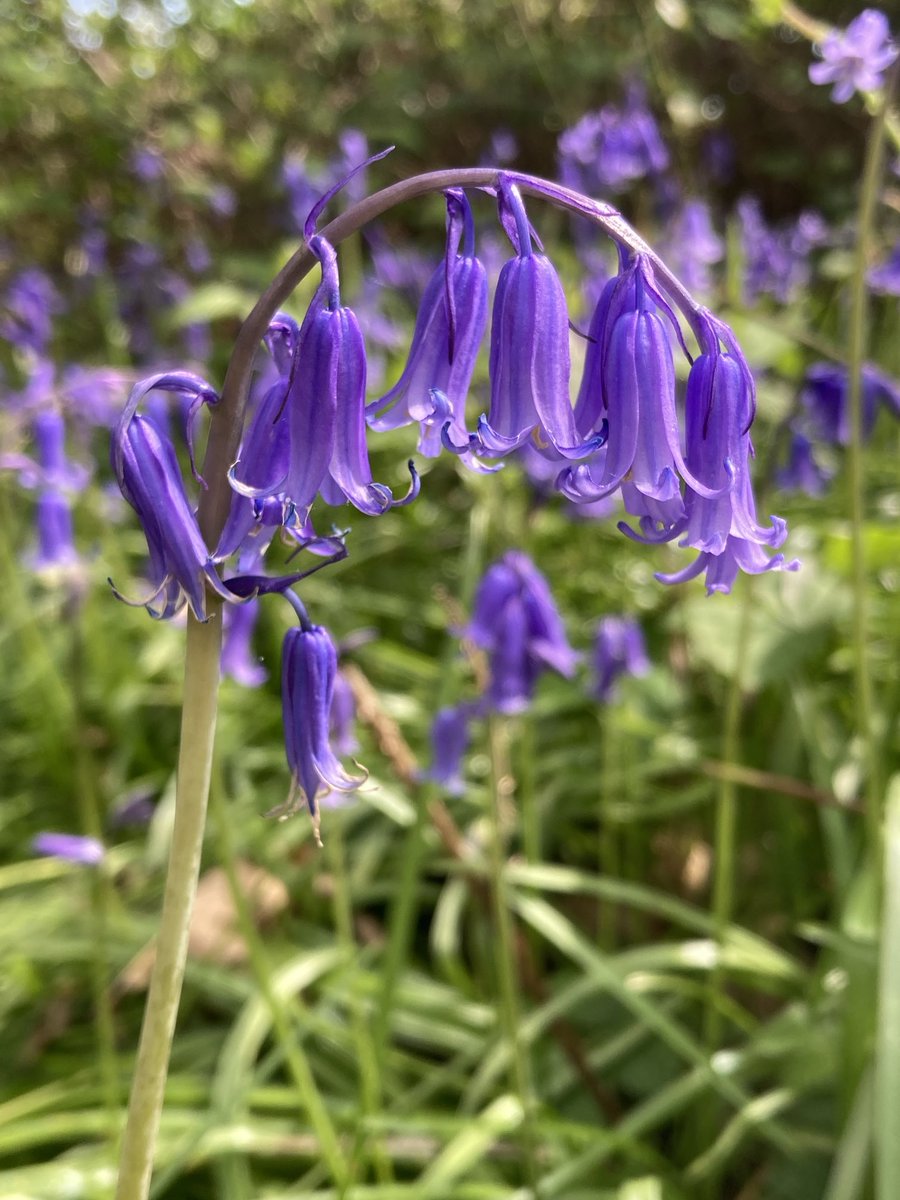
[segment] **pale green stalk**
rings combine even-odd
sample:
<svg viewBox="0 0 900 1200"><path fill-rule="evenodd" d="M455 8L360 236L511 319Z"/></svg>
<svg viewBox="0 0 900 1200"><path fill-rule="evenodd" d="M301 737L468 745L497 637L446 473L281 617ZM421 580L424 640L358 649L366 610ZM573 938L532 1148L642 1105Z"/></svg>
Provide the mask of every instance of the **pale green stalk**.
<svg viewBox="0 0 900 1200"><path fill-rule="evenodd" d="M143 1200L148 1195L169 1061L186 962L190 916L196 892L205 823L215 728L222 626L220 606L210 601L210 619L205 624L188 615L181 739L177 777L176 806L162 914L156 944L156 953L134 1071L127 1120L122 1140L116 1200Z"/></svg>
<svg viewBox="0 0 900 1200"><path fill-rule="evenodd" d="M890 97L889 88L882 99L880 110L873 124L867 144L859 202L853 272L851 279L848 356L851 439L848 454L853 575L853 639L855 686L855 708L864 758L868 838L873 869L880 863L883 790L869 666L869 605L865 547L865 489L862 375L867 343L868 307L867 275L876 206L880 189L885 137L885 123Z"/></svg>

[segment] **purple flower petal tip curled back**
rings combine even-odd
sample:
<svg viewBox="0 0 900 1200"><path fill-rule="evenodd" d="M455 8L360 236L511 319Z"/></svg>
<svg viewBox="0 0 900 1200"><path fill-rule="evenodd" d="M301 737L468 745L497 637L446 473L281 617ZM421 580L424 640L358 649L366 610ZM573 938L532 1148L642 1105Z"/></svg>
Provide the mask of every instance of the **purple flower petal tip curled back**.
<svg viewBox="0 0 900 1200"><path fill-rule="evenodd" d="M821 46L822 61L809 66L809 77L813 83L825 85L833 84L832 99L837 103L846 103L856 91L863 92L876 91L883 86L885 73L898 56L898 49L892 44L887 17L877 9L866 9L857 16L843 32L835 30L824 39Z"/></svg>
<svg viewBox="0 0 900 1200"><path fill-rule="evenodd" d="M365 778L350 776L336 756L330 741L330 723L337 666L336 649L328 632L322 627L305 622L288 630L284 640L282 662L282 700L286 753L292 777L290 793L286 803L271 815L288 816L305 804L313 819L316 836L318 841L319 800L332 792L346 793L357 789Z"/></svg>
<svg viewBox="0 0 900 1200"><path fill-rule="evenodd" d="M465 790L465 783L462 773L462 761L470 743L470 723L477 707L469 703L440 709L434 719L431 730L432 764L425 778L441 785L450 795L461 795Z"/></svg>
<svg viewBox="0 0 900 1200"><path fill-rule="evenodd" d="M609 430L600 478L585 464L561 473L557 486L575 503L599 500L621 487L625 480L651 504L664 504L674 520L682 514L680 479L706 495L720 494L728 483L712 488L697 480L683 455L676 403L675 372L670 333L674 330L680 335L676 320L656 286L649 261L641 254L605 288L591 322L591 345L585 361L584 374L575 416L583 429L604 419Z"/></svg>
<svg viewBox="0 0 900 1200"><path fill-rule="evenodd" d="M388 487L373 481L365 438L366 353L362 332L353 310L341 304L336 254L334 248L318 235L310 236L309 246L321 264L322 278L296 338L283 408L286 419L286 461L282 464L280 443L275 460L269 463L270 481L253 486L241 482L237 475L241 462L231 470L232 488L250 499L282 494L294 506L304 527L313 501L320 493L327 504L349 502L367 515L378 515L415 499L420 485L413 463L409 464L412 481L408 494L398 502ZM264 463L265 454L248 434L243 454L250 448L251 457ZM266 439L277 439L275 429L263 434Z"/></svg>
<svg viewBox="0 0 900 1200"><path fill-rule="evenodd" d="M640 676L647 674L650 668L643 633L638 622L633 617L609 615L598 622L593 660L596 678L592 693L601 703L608 703L615 697L618 680L625 675Z"/></svg>
<svg viewBox="0 0 900 1200"><path fill-rule="evenodd" d="M578 435L569 396L570 363L568 314L562 285L550 259L532 249L533 236L519 190L501 175L498 194L501 221L517 253L502 268L495 293L492 317L489 367L491 392L489 413L480 418L477 432L461 445L452 441L449 424L445 424L441 435L445 446L458 454L469 450L491 457L503 457L519 449L530 436L541 446L550 445L565 458L581 458L595 450L603 439L591 437L584 441Z"/></svg>
<svg viewBox="0 0 900 1200"><path fill-rule="evenodd" d="M465 408L467 394L487 320L487 275L474 250L474 225L468 200L460 189L447 190L447 237L444 261L431 275L419 307L408 358L398 383L385 395L368 405L366 412L369 427L376 430L394 429L415 421L420 423L419 451L427 457L437 457L441 450L441 426L446 427L451 438L458 441L466 437ZM445 404L436 411L433 392L441 392Z"/></svg>
<svg viewBox="0 0 900 1200"><path fill-rule="evenodd" d="M775 516L768 527L758 523L749 470L752 453L749 431L755 411L755 381L730 329L706 312L700 320L702 353L694 360L689 373L685 406L686 484L683 515L673 521L655 520L652 514L641 517L638 533L623 523L618 527L636 541L665 542L681 536L680 546L696 548L700 555L690 567L674 575L656 577L667 583L683 582L706 570L708 591L729 591L739 568L751 573L775 569L797 570L798 562L786 563L781 554L768 559L760 547L777 548L787 538L786 522Z"/></svg>
<svg viewBox="0 0 900 1200"><path fill-rule="evenodd" d="M578 656L568 643L562 621L546 580L526 555L518 551L509 551L486 571L476 593L472 618L465 634L489 655L490 682L486 698L489 707L504 714L522 711L530 704L538 677L547 668L569 677L574 673Z"/></svg>
<svg viewBox="0 0 900 1200"><path fill-rule="evenodd" d="M60 859L75 864L90 866L98 866L103 860L105 852L102 842L90 837L46 831L36 836L32 843L32 850L38 855Z"/></svg>
<svg viewBox="0 0 900 1200"><path fill-rule="evenodd" d="M173 445L150 418L136 412L139 402L150 390L159 389L189 396L195 404L215 402L218 398L209 384L188 372L176 372L152 377L136 386L112 437L112 464L122 494L137 513L147 538L152 592L146 600L138 602L158 619L169 619L188 601L196 618L207 620L206 591L207 585L225 600L234 601L236 597L220 583L187 496Z"/></svg>

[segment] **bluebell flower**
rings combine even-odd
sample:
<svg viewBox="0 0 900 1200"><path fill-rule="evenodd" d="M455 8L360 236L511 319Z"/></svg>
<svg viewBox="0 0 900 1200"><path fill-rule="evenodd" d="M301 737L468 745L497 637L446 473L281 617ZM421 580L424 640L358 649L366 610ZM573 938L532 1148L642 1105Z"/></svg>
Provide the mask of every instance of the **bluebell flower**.
<svg viewBox="0 0 900 1200"><path fill-rule="evenodd" d="M599 419L605 406L608 437L601 475L596 479L589 463L562 471L557 486L573 502L596 501L612 493L626 481L652 504L666 506L669 521L677 521L683 512L679 478L707 497L723 491L698 480L682 453L676 401L675 375L669 330L680 336L678 323L656 286L649 260L639 254L623 274L604 289L588 335L594 339L585 360L585 374L576 410L581 427Z"/></svg>
<svg viewBox="0 0 900 1200"><path fill-rule="evenodd" d="M363 338L354 312L341 304L336 255L332 246L316 234L309 237L309 246L321 264L322 278L298 333L284 405L287 422L287 462L284 470L280 456L271 465L271 482L255 486L239 482L236 463L230 475L233 489L252 499L280 493L293 504L302 525L306 525L313 501L320 492L326 504L338 504L348 500L362 512L378 516L393 506L413 501L419 490L419 479L411 462L412 485L406 497L397 502L388 486L373 481L367 453L365 415L366 358Z"/></svg>
<svg viewBox="0 0 900 1200"><path fill-rule="evenodd" d="M43 356L47 350L52 335L53 317L61 312L63 307L60 295L47 274L38 268L29 268L14 276L7 288L0 312L0 335L17 348Z"/></svg>
<svg viewBox="0 0 900 1200"><path fill-rule="evenodd" d="M809 367L804 377L800 395L800 401L813 437L831 444L847 446L851 440L848 375L845 366L831 363L817 363ZM862 431L864 439L871 436L880 407L884 406L896 416L900 416L900 384L872 365L865 364L862 373Z"/></svg>
<svg viewBox="0 0 900 1200"><path fill-rule="evenodd" d="M795 431L792 435L786 464L777 473L777 483L782 489L801 491L813 497L822 495L831 479L831 474L816 459L813 444L804 434Z"/></svg>
<svg viewBox="0 0 900 1200"><path fill-rule="evenodd" d="M500 272L493 306L489 368L491 388L489 415L480 417L477 433L461 444L452 440L450 422L445 423L441 434L446 447L458 454L470 451L499 458L515 451L531 436L540 445L549 445L566 458L584 457L599 446L601 437L579 438L569 397L570 360L569 351L569 323L565 297L559 277L548 257L533 251L531 229L518 189L502 175L497 186L501 220L516 252Z"/></svg>
<svg viewBox="0 0 900 1200"><path fill-rule="evenodd" d="M595 112L590 112L560 136L558 143L560 177L564 183L590 196L609 189L621 190L646 177L659 175L669 167L669 154L654 116L647 106L645 91L640 84L634 82L628 87L624 106L620 108L610 104Z"/></svg>
<svg viewBox="0 0 900 1200"><path fill-rule="evenodd" d="M895 246L885 262L877 265L869 270L867 277L868 284L872 291L883 295L900 296L900 241Z"/></svg>
<svg viewBox="0 0 900 1200"><path fill-rule="evenodd" d="M595 680L592 693L602 703L608 703L615 698L618 680L623 676L643 676L650 670L643 633L637 620L629 616L608 615L598 621L593 658Z"/></svg>
<svg viewBox="0 0 900 1200"><path fill-rule="evenodd" d="M823 61L809 66L809 77L812 82L821 85L834 84L831 96L836 103L845 103L856 92L878 91L883 85L885 73L898 56L898 49L891 43L888 22L883 13L875 9L865 9L842 31L834 30L823 41L820 48Z"/></svg>
<svg viewBox="0 0 900 1200"><path fill-rule="evenodd" d="M486 571L476 593L471 620L465 632L474 644L487 652L490 670L490 680L485 699L489 708L506 714L521 711L530 703L537 680L542 672L549 668L568 678L574 673L577 657L568 642L562 621L546 580L524 553L511 550Z"/></svg>
<svg viewBox="0 0 900 1200"><path fill-rule="evenodd" d="M284 639L282 662L282 700L286 753L292 777L291 791L286 802L275 815L287 816L305 805L313 818L316 835L318 840L319 800L332 791L346 793L357 789L365 780L347 773L332 749L329 731L337 663L336 649L326 629L312 624L302 616L300 625L289 629Z"/></svg>
<svg viewBox="0 0 900 1200"><path fill-rule="evenodd" d="M693 564L675 575L656 575L664 583L678 583L706 571L707 591L729 591L739 569L752 573L776 569L797 570L798 562L786 562L783 555L767 556L761 547L775 548L783 544L787 531L785 521L773 515L770 527L758 524L749 471L752 450L749 433L755 410L755 383L730 329L707 313L702 315L702 354L694 361L689 375L686 400L686 459L691 473L685 493L683 515L672 523L641 518L639 535L622 523L619 528L638 541L661 542L683 535L680 545L701 551ZM698 480L705 486L698 491Z"/></svg>
<svg viewBox="0 0 900 1200"><path fill-rule="evenodd" d="M338 754L347 755L355 753L359 746L355 731L356 714L357 710L355 697L351 685L339 665L335 675L332 702L329 717L329 728L333 746Z"/></svg>
<svg viewBox="0 0 900 1200"><path fill-rule="evenodd" d="M714 229L710 207L705 201L695 198L684 201L673 220L667 238L665 257L670 266L688 290L704 295L710 292L712 285L711 267L722 261L724 254L724 242Z"/></svg>
<svg viewBox="0 0 900 1200"><path fill-rule="evenodd" d="M471 704L461 704L453 707L446 707L439 710L433 721L430 736L432 751L432 764L424 777L442 786L450 795L461 795L465 790L465 783L462 774L462 761L470 742L470 725L472 717L476 714L478 706Z"/></svg>
<svg viewBox="0 0 900 1200"><path fill-rule="evenodd" d="M47 831L37 835L32 842L32 850L38 855L56 858L79 865L96 866L102 862L105 854L103 844L94 838L70 834Z"/></svg>
<svg viewBox="0 0 900 1200"><path fill-rule="evenodd" d="M444 260L429 280L418 311L407 363L398 381L388 393L366 407L367 424L374 430L394 429L415 421L420 423L419 451L428 457L437 457L441 449L441 426L448 424L450 437L465 438L465 407L469 386L487 321L487 280L485 270L475 255L473 219L468 201L461 189L447 190L447 240ZM433 391L439 391L443 399L436 418Z"/></svg>
<svg viewBox="0 0 900 1200"><path fill-rule="evenodd" d="M169 619L188 601L197 620L206 620L206 587L226 600L234 601L234 595L220 582L185 491L180 469L172 443L160 433L152 418L137 413L138 404L148 392L157 389L190 396L196 404L217 402L218 396L207 382L184 371L153 376L135 387L112 437L112 465L122 494L139 516L148 544L152 593L141 603L154 618Z"/></svg>
<svg viewBox="0 0 900 1200"><path fill-rule="evenodd" d="M746 302L753 304L762 294L771 295L781 303L788 303L807 283L810 275L809 258L811 251L827 240L828 230L820 214L805 210L794 222L779 228L772 228L765 222L759 202L754 197L743 197L737 204L744 269L743 285Z"/></svg>
<svg viewBox="0 0 900 1200"><path fill-rule="evenodd" d="M42 488L38 496L36 508L37 547L28 564L37 571L73 566L79 559L75 544L71 504L67 495L59 488L51 484Z"/></svg>

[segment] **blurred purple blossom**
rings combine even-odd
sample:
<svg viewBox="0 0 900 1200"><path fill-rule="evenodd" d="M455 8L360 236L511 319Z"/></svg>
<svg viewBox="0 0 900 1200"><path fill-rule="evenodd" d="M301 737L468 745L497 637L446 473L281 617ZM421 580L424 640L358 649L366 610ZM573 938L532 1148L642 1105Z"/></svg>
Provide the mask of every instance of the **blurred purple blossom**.
<svg viewBox="0 0 900 1200"><path fill-rule="evenodd" d="M47 831L39 834L33 839L32 849L35 854L56 858L79 865L96 866L102 862L105 852L102 843L93 838L70 834Z"/></svg>
<svg viewBox="0 0 900 1200"><path fill-rule="evenodd" d="M59 293L47 274L38 268L27 268L14 276L8 286L0 308L0 334L19 350L27 350L42 356L46 351L52 335L53 317L63 311L63 304Z"/></svg>
<svg viewBox="0 0 900 1200"><path fill-rule="evenodd" d="M898 51L891 41L887 17L877 9L865 9L847 27L843 32L836 30L830 33L821 44L822 61L809 66L809 78L813 83L822 85L835 84L830 97L837 103L846 103L855 92L876 91L882 87L885 73L898 56Z"/></svg>
<svg viewBox="0 0 900 1200"><path fill-rule="evenodd" d="M436 715L431 728L432 764L424 777L442 786L450 795L461 795L466 788L462 774L462 761L470 741L470 723L479 706L472 704L461 704L454 707L441 708Z"/></svg>
<svg viewBox="0 0 900 1200"><path fill-rule="evenodd" d="M223 642L221 661L221 676L230 678L242 686L252 688L260 686L268 677L268 673L252 652L252 638L259 615L259 599L253 599L244 604L226 606L224 610Z"/></svg>
<svg viewBox="0 0 900 1200"><path fill-rule="evenodd" d="M781 303L788 303L810 279L809 257L812 250L826 243L829 235L828 228L819 213L805 210L794 222L777 229L767 225L758 201L752 197L744 197L738 203L737 210L741 231L741 240L744 263L744 293L747 303L754 304L761 294L771 295Z"/></svg>
<svg viewBox="0 0 900 1200"><path fill-rule="evenodd" d="M875 292L886 295L895 296L900 296L900 242L898 242L885 262L873 267L868 273L868 282L871 289Z"/></svg>
<svg viewBox="0 0 900 1200"><path fill-rule="evenodd" d="M623 190L644 177L659 175L669 167L669 155L655 118L647 105L645 91L639 83L632 83L627 90L625 104L620 108L610 103L597 111L587 113L576 124L565 130L557 142L561 182L590 196L601 194L607 189Z"/></svg>
<svg viewBox="0 0 900 1200"><path fill-rule="evenodd" d="M596 679L591 693L602 703L608 703L615 698L618 680L623 676L644 676L650 669L643 633L637 620L629 616L607 615L598 622L593 660Z"/></svg>
<svg viewBox="0 0 900 1200"><path fill-rule="evenodd" d="M812 442L802 433L794 432L790 443L787 462L777 473L777 483L784 490L801 491L816 498L824 493L831 477L830 473L816 461Z"/></svg>
<svg viewBox="0 0 900 1200"><path fill-rule="evenodd" d="M724 258L724 241L715 231L710 206L703 200L694 198L684 201L671 223L663 252L668 263L689 291L708 295L712 287L711 267Z"/></svg>
<svg viewBox="0 0 900 1200"><path fill-rule="evenodd" d="M490 681L485 699L489 708L502 713L512 713L524 710L531 701L538 676L549 668L569 678L573 674L578 657L567 640L562 620L545 578L526 555L519 551L509 551L485 572L476 593L471 620L464 635L489 655Z"/></svg>
<svg viewBox="0 0 900 1200"><path fill-rule="evenodd" d="M806 416L812 436L827 443L846 446L852 441L847 368L839 364L815 363L807 370L800 395L800 402ZM864 438L870 438L881 404L896 416L900 416L900 384L877 368L868 364L862 368L862 430Z"/></svg>
<svg viewBox="0 0 900 1200"><path fill-rule="evenodd" d="M165 161L160 152L149 146L132 148L129 158L129 165L132 172L139 181L146 183L152 183L160 181L163 177L165 172Z"/></svg>

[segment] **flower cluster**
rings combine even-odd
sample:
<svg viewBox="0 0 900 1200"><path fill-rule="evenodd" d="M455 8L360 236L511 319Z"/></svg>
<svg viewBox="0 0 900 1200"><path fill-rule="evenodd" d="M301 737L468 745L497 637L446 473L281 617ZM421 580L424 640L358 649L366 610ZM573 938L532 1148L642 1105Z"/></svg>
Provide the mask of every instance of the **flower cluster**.
<svg viewBox="0 0 900 1200"><path fill-rule="evenodd" d="M271 577L265 570L266 551L276 537L320 557L320 566L346 554L342 535L321 534L321 507L348 504L374 518L416 499L420 479L410 460L411 486L402 498L372 476L366 434L418 424L420 454L434 458L446 447L471 470L494 471L513 453L536 455L556 474L556 487L574 503L594 507L618 492L639 528L619 526L638 542L657 543L677 539L698 553L693 564L677 575L658 577L669 584L705 572L708 591L729 591L738 570L795 569L779 554L765 555L785 540L785 522L758 523L750 480L750 428L755 408L754 380L730 329L699 306L613 210L539 180L498 171L490 186L511 252L501 266L491 305L487 271L476 253L475 225L468 196L461 187L444 187L447 215L445 253L424 289L406 364L397 382L376 400L367 399L367 349L359 320L342 296L336 249L317 228L324 206L369 163L363 162L314 204L304 223L305 247L317 266L318 284L302 322L277 313L265 337L271 360L259 376L229 481L230 510L213 549L205 542L159 396L176 397L194 478L192 431L198 412L219 406L217 390L194 372L157 373L136 387L113 433L112 463L122 494L139 516L147 538L151 592L142 602L155 618L171 618L187 603L197 620L208 620L212 595L230 608L224 669L251 686L262 677L248 650L256 596L290 589L305 573ZM510 553L488 573L477 600L468 637L489 655L490 679L483 705L509 713L526 706L542 669L571 675L575 661L545 581L524 556ZM285 638L282 684L288 757L294 782L288 809L301 797L315 817L321 790L357 787L332 752L329 729L335 686L335 652L329 636L302 613L300 625ZM620 269L601 289L588 330L584 369L574 405L571 400L570 322L563 285L528 218L522 188L606 224L620 244ZM628 116L606 117L606 134L622 155L643 153L651 169L662 169L663 155L634 96ZM471 430L466 419L467 395L489 322L489 406ZM701 346L688 376L684 429L679 414L673 344L688 353L678 309ZM722 250L701 210L685 208L685 223L704 244L706 264ZM459 712L441 716L453 745L463 744L465 722ZM358 157L364 150L354 144L344 154Z"/></svg>

